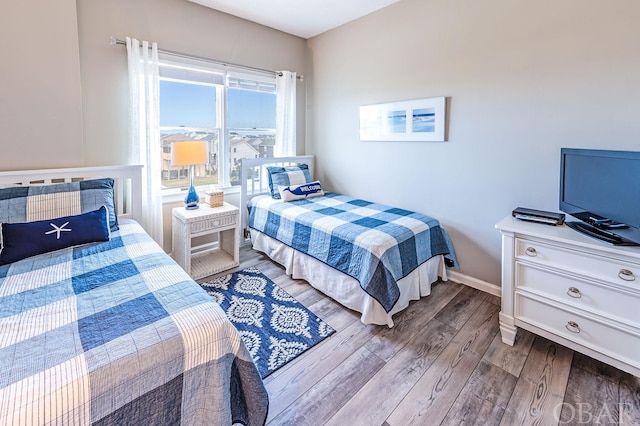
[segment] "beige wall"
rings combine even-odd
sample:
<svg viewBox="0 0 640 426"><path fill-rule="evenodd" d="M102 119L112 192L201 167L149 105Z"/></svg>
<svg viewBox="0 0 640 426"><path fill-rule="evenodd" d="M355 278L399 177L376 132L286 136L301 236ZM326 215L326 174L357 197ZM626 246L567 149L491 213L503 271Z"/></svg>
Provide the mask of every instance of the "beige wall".
<svg viewBox="0 0 640 426"><path fill-rule="evenodd" d="M463 274L500 285L500 235L493 225L517 206L521 206L558 211L559 148L570 147L640 150L640 2L634 0L599 1L595 0L545 0L533 2L496 0L403 0L380 11L311 39L308 44L313 72L309 76L307 153L315 154L319 178L335 190L363 198L416 210L439 218L453 238ZM430 97L447 95L449 104L448 143L359 142L358 113L359 105Z"/></svg>
<svg viewBox="0 0 640 426"><path fill-rule="evenodd" d="M3 3L0 22L0 129L2 133L0 170L73 166L124 164L127 160L127 78L126 49L122 46L110 46L110 36L123 39L127 36L158 42L161 49L170 50L261 68L278 70L285 69L304 74L306 49L303 39L200 6L185 0L59 0L55 2L40 0L23 0ZM301 82L298 86L298 151L304 153L305 131L305 85Z"/></svg>
<svg viewBox="0 0 640 426"><path fill-rule="evenodd" d="M37 169L83 165L81 89L75 0L22 0L3 2L0 14L0 135L0 170Z"/></svg>
<svg viewBox="0 0 640 426"><path fill-rule="evenodd" d="M86 165L126 164L127 160L127 139L128 101L127 60L126 47L120 45L112 46L109 42L111 36L123 40L128 37L157 42L160 49L270 70L289 70L305 74L306 41L300 38L247 21L183 0L77 0L82 83L85 160ZM165 204L163 213L164 231L163 249L171 252L171 209L184 203ZM305 108L298 109L298 150L304 153L305 141ZM297 104L304 106L306 102L306 93L304 83L297 85Z"/></svg>
<svg viewBox="0 0 640 426"><path fill-rule="evenodd" d="M304 74L305 60L305 40L183 0L77 0L83 102L85 159L87 165L124 164L127 160L127 130L128 91L126 49L123 45L112 46L109 42L111 36L123 40L128 37L157 42L160 49L271 70L289 70ZM304 149L304 107L298 117L299 145ZM298 90L298 103L303 106L306 102L304 85L299 85Z"/></svg>

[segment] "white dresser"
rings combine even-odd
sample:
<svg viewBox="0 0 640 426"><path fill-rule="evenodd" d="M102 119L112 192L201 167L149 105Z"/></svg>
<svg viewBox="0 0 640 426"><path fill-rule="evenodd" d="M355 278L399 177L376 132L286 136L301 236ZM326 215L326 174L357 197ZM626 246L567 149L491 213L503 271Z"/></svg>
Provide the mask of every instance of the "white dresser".
<svg viewBox="0 0 640 426"><path fill-rule="evenodd" d="M640 377L640 247L618 247L587 237L566 226L552 226L521 221L509 216L495 225L502 232L502 294L500 324L503 343L513 344L518 326Z"/></svg>

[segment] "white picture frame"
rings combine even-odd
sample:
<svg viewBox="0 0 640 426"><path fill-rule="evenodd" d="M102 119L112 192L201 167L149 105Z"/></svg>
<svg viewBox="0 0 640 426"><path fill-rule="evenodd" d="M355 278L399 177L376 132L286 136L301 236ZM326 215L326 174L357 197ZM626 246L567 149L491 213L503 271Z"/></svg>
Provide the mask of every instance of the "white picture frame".
<svg viewBox="0 0 640 426"><path fill-rule="evenodd" d="M419 99L362 106L360 106L360 141L446 141L445 127L446 123L446 97L441 97Z"/></svg>

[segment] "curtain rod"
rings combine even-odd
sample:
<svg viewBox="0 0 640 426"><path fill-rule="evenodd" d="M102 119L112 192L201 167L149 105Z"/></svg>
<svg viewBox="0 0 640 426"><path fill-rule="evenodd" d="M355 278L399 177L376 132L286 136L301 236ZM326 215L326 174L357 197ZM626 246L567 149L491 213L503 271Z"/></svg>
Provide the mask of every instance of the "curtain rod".
<svg viewBox="0 0 640 426"><path fill-rule="evenodd" d="M271 74L278 76L282 76L282 72L247 66L236 64L226 62L208 58L193 55L189 55L174 51L168 50L158 49L158 53L162 53L187 59L194 59L217 64L226 67L230 67L264 73ZM110 40L111 45L126 45L126 41L117 39L111 35ZM299 81L303 82L303 75L295 76Z"/></svg>

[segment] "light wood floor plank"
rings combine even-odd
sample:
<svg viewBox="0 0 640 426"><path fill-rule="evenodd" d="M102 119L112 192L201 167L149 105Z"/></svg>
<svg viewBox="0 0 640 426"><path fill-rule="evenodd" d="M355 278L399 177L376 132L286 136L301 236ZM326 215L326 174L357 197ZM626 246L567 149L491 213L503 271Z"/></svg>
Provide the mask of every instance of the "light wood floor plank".
<svg viewBox="0 0 640 426"><path fill-rule="evenodd" d="M439 424L446 416L450 408L474 371L484 352L491 341L491 336L496 334L496 328L498 308L492 304L481 301L479 307L455 337L406 396L393 411L387 420L387 424L396 426L427 424Z"/></svg>
<svg viewBox="0 0 640 426"><path fill-rule="evenodd" d="M449 343L457 330L435 319L424 324L423 332L417 335L409 342L356 393L326 424L331 425L378 425L383 423L388 416Z"/></svg>
<svg viewBox="0 0 640 426"><path fill-rule="evenodd" d="M307 306L308 309L327 323L336 330L340 330L343 329L354 321L359 321L360 317L360 314L345 308L328 297L325 297L312 305Z"/></svg>
<svg viewBox="0 0 640 426"><path fill-rule="evenodd" d="M446 425L474 425L478 424L495 425L499 423L502 417L518 378L486 361L481 360L441 424Z"/></svg>
<svg viewBox="0 0 640 426"><path fill-rule="evenodd" d="M383 326L379 333L367 343L367 348L384 360L388 361L410 341L419 333L423 331L427 323L463 289L463 286L455 283L447 282L433 286L431 295L426 298L420 299L420 303L412 302L407 309L394 316L394 327L390 328Z"/></svg>
<svg viewBox="0 0 640 426"><path fill-rule="evenodd" d="M327 298L325 295L310 285L305 283L299 287L303 290L297 293L295 297L298 301L306 306L311 306L317 302Z"/></svg>
<svg viewBox="0 0 640 426"><path fill-rule="evenodd" d="M280 275L271 279L289 294L298 300L300 299L299 296L305 292L314 290L307 282L301 281L292 280L285 275ZM262 272L269 277L271 276L267 273Z"/></svg>
<svg viewBox="0 0 640 426"><path fill-rule="evenodd" d="M261 256L259 261L252 265L257 268L264 274L274 281L280 277L287 277L288 280L292 280L286 276L284 268L277 264L265 258L265 256Z"/></svg>
<svg viewBox="0 0 640 426"><path fill-rule="evenodd" d="M560 422L564 424L619 424L619 385L603 377L581 368L573 368L570 373L560 417Z"/></svg>
<svg viewBox="0 0 640 426"><path fill-rule="evenodd" d="M527 425L548 425L557 424L561 411L564 394L572 361L573 351L539 336L536 336L515 388L501 422L502 425L508 426L516 424Z"/></svg>
<svg viewBox="0 0 640 426"><path fill-rule="evenodd" d="M626 373L621 377L620 384L620 425L640 425L640 378Z"/></svg>
<svg viewBox="0 0 640 426"><path fill-rule="evenodd" d="M343 311L340 305L326 296L323 295L311 304L310 301L304 302L300 302L316 315L324 320L334 315L339 311Z"/></svg>
<svg viewBox="0 0 640 426"><path fill-rule="evenodd" d="M469 343L469 350L479 355L483 355L492 341L496 333L499 326L499 308L495 305L486 302L482 302L478 309L471 318L453 338L453 342L465 344ZM469 339L466 335L473 335L474 339Z"/></svg>
<svg viewBox="0 0 640 426"><path fill-rule="evenodd" d="M361 347L322 379L312 388L303 394L290 406L267 424L274 425L280 425L313 426L324 423L329 418L341 407L382 368L385 362L373 354L365 347Z"/></svg>
<svg viewBox="0 0 640 426"><path fill-rule="evenodd" d="M604 363L578 352L574 352L573 359L573 367L580 368L590 372L597 376L600 376L614 382L619 382L623 376L628 374L610 365ZM640 357L639 353L637 357Z"/></svg>
<svg viewBox="0 0 640 426"><path fill-rule="evenodd" d="M329 374L363 345L379 331L377 326L365 325L358 321L353 323L347 328L331 336L292 362L290 366L286 366L272 374L265 382L270 398L269 414L271 418L277 416L302 395L318 383L321 379Z"/></svg>
<svg viewBox="0 0 640 426"><path fill-rule="evenodd" d="M502 343L502 335L498 333L484 355L484 359L503 369L518 378L522 369L529 354L532 345L536 335L523 329L518 329L513 347Z"/></svg>
<svg viewBox="0 0 640 426"><path fill-rule="evenodd" d="M501 298L497 296L487 293L485 293L486 300L485 298L485 300L498 306L501 306Z"/></svg>
<svg viewBox="0 0 640 426"><path fill-rule="evenodd" d="M570 368L572 364L574 351L540 336L535 336L534 341L525 365L519 377L535 383L544 382L548 383L549 392L555 395L563 395L566 385Z"/></svg>
<svg viewBox="0 0 640 426"><path fill-rule="evenodd" d="M445 307L438 312L435 318L459 330L475 312L482 302L484 298L480 291L470 287L464 287Z"/></svg>

